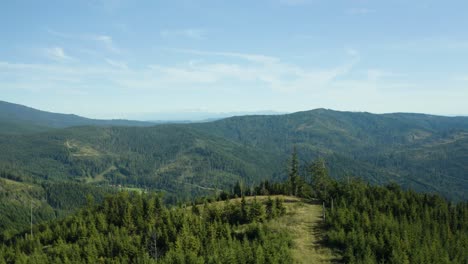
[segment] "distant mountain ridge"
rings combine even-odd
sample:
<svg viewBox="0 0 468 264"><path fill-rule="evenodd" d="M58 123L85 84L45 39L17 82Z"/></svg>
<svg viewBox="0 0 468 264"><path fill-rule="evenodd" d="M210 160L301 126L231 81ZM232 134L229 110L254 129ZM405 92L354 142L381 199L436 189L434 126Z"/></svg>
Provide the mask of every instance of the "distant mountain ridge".
<svg viewBox="0 0 468 264"><path fill-rule="evenodd" d="M122 127L120 123L109 123L87 119L76 122L61 122L60 125L85 123L86 127L57 128L39 134L30 129L28 133L0 136L0 148L5 151L0 154L0 170L12 171L27 178L37 178L48 181L67 180L91 183L101 182L130 185L165 190L176 195L197 195L206 191L227 188L240 179L247 184L257 183L262 180L283 179L287 174L287 162L294 147L296 147L305 171L309 162L319 157L325 158L333 177L359 177L375 184L394 182L419 191L437 192L456 200L468 200L468 117L449 117L409 113L375 114L363 112L346 112L321 109L282 115L257 115L232 117L211 122L179 124L161 124L151 127ZM49 116L48 123L40 119L31 121L34 127L51 123ZM25 129L18 125L17 130Z"/></svg>
<svg viewBox="0 0 468 264"><path fill-rule="evenodd" d="M63 114L55 113L39 110L18 104L0 101L0 132L13 133L22 131L18 127L23 127L25 132L45 131L51 128L64 128L68 127L89 125L96 126L138 126L138 127L155 125L153 123L149 122L125 120L105 120L91 119L71 114Z"/></svg>

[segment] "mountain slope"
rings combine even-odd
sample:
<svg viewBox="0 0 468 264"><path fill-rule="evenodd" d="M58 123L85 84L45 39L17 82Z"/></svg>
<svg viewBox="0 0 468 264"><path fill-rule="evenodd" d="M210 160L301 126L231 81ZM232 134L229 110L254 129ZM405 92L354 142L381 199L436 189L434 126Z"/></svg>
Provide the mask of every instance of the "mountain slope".
<svg viewBox="0 0 468 264"><path fill-rule="evenodd" d="M197 129L205 133L226 138L244 145L260 149L268 153L281 153L285 159L295 145L304 162L308 162L318 157L323 157L328 161L332 175L337 177L349 174L362 177L374 183L385 183L391 181L422 191L438 192L453 198L467 200L468 180L468 117L447 117L417 114L408 114L402 113L378 115L366 113L342 112L320 109L277 116L249 116L230 118L210 123L192 125Z"/></svg>
<svg viewBox="0 0 468 264"><path fill-rule="evenodd" d="M304 165L303 172L307 169L305 165L317 157L323 157L327 161L332 176L339 177L357 176L376 184L395 182L419 191L437 192L456 200L467 200L468 182L468 117L447 117L402 113L378 115L367 113L341 112L321 109L291 114L274 116L246 116L229 118L209 123L189 124L170 124L151 127L75 127L25 135L0 135L0 170L14 171L23 178L47 180L69 180L87 183L100 183L123 184L147 188L162 189L185 198L231 187L238 179L250 184L267 179L279 179L287 176L287 163L293 148L296 147Z"/></svg>
<svg viewBox="0 0 468 264"><path fill-rule="evenodd" d="M0 146L4 151L0 153L0 169L13 171L24 178L52 181L64 180L82 182L97 182L102 181L115 184L129 184L146 188L154 188L166 190L181 197L210 192L218 188L225 188L242 179L251 183L270 178L279 168L272 162L278 158L273 155L265 155L258 150L214 136L208 136L186 126L180 125L160 125L155 127L143 128L114 127L110 128L90 127L77 127L30 135L13 135L0 137Z"/></svg>
<svg viewBox="0 0 468 264"><path fill-rule="evenodd" d="M70 114L61 114L48 112L35 109L21 105L2 101L0 101L0 133L10 133L8 134L47 131L50 128L62 128L76 126L92 125L97 126L149 126L154 125L153 123L137 121L123 120L102 120L90 119Z"/></svg>

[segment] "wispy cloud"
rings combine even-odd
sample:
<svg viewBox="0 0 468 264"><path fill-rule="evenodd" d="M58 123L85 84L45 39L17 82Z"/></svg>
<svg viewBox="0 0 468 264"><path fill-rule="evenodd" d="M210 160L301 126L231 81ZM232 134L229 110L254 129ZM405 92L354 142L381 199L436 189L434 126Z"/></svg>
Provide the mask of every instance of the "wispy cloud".
<svg viewBox="0 0 468 264"><path fill-rule="evenodd" d="M103 45L104 48L109 51L115 53L120 53L121 51L115 45L113 40L111 36L105 35L98 35L94 36L89 37Z"/></svg>
<svg viewBox="0 0 468 264"><path fill-rule="evenodd" d="M50 59L57 61L69 61L73 59L73 58L66 54L63 48L59 47L50 47L52 48L48 48L44 49L44 55Z"/></svg>
<svg viewBox="0 0 468 264"><path fill-rule="evenodd" d="M74 36L74 35L61 32L54 30L50 28L45 28L45 30L48 34L56 36L62 38L76 38L76 36Z"/></svg>
<svg viewBox="0 0 468 264"><path fill-rule="evenodd" d="M162 107L171 108L184 107L194 101L192 97L209 95L218 98L241 95L241 97L219 103L215 99L205 103L209 107L235 107L240 104L253 107L259 104L257 98L249 101L252 94L261 94L268 98L263 105L280 105L286 102L293 102L296 109L308 109L320 106L325 106L338 109L357 110L389 111L384 106L390 102L397 102L406 108L400 110L413 111L424 108L429 103L436 105L440 98L457 100L453 107L461 106L466 98L466 83L460 81L468 76L461 73L459 82L448 80L462 88L454 89L435 89L439 84L432 84L433 90L421 90L422 84L386 69L371 68L365 70L359 65L359 51L350 49L342 59L341 63L337 63L324 67L309 67L289 63L277 58L259 54L211 51L183 51L195 56L187 56L185 61L168 65L154 62L142 67L133 67L124 62L107 58L99 64L65 63L56 62L40 64L32 63L17 63L0 61L0 92L12 91L38 94L51 93L68 94L72 96L84 96L88 98L108 97L111 92L115 98L125 98L125 96L134 96L140 100L155 101ZM221 57L237 58L234 60L227 60ZM114 106L113 111L122 110Z"/></svg>
<svg viewBox="0 0 468 264"><path fill-rule="evenodd" d="M332 67L319 69L307 68L283 62L278 58L257 54L187 50L177 52L184 52L204 57L205 60L177 65L163 65L155 63L139 69L129 67L126 63L110 59L105 59L105 64L97 65L51 64L21 64L5 62L0 62L0 68L3 72L0 76L9 79L20 80L24 83L29 80L33 83L47 83L53 86L64 86L78 89L77 86L88 86L97 79L110 85L116 89L139 89L150 90L173 89L193 89L197 87L205 89L215 89L228 85L237 84L247 87L255 87L259 85L277 92L292 92L300 90L313 90L328 89L336 78L346 76L353 68L357 60L353 56L349 56L344 63ZM219 56L241 59L229 63ZM75 80L75 82L64 85L62 80Z"/></svg>
<svg viewBox="0 0 468 264"><path fill-rule="evenodd" d="M258 63L269 64L274 63L279 61L279 59L275 57L258 54L241 53L229 52L206 51L204 51L190 49L168 49L177 52L192 54L197 55L218 56L227 57L238 58Z"/></svg>
<svg viewBox="0 0 468 264"><path fill-rule="evenodd" d="M346 10L346 11L348 14L357 15L364 15L372 13L376 12L375 11L374 9L364 8L351 8Z"/></svg>
<svg viewBox="0 0 468 264"><path fill-rule="evenodd" d="M73 40L77 40L83 42L85 46L90 44L88 42L93 42L98 44L102 47L107 51L113 53L121 53L121 49L118 48L111 36L103 34L75 34L60 32L46 27L46 32L54 36L64 39Z"/></svg>
<svg viewBox="0 0 468 264"><path fill-rule="evenodd" d="M189 28L191 29L173 30L164 30L160 31L160 33L161 37L165 38L176 37L182 37L194 39L204 39L206 35L206 31L203 29Z"/></svg>

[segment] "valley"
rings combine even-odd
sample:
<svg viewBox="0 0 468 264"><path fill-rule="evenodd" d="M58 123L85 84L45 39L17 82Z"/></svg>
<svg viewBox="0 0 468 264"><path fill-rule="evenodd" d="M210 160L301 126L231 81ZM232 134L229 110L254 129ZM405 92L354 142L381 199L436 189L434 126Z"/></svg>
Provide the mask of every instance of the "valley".
<svg viewBox="0 0 468 264"><path fill-rule="evenodd" d="M380 244L360 248L355 239L342 244L355 235L347 228L352 224L364 231L368 226L356 226L368 220L361 220L341 226L351 218L342 216L359 207L357 203L349 208L345 204L355 202L359 194L349 192L349 186L363 189L376 199L366 205L380 207L379 200L401 195L410 204L416 200L423 205L429 199L458 206L465 211L468 185L467 173L468 167L468 118L407 114L392 114L380 115L318 109L309 111L275 116L241 116L203 123L163 124L147 126L115 126L106 121L97 125L69 125L68 116L53 119L55 126L35 131L37 124L22 120L15 130L0 126L0 204L2 211L0 229L1 238L6 244L25 238L21 245L27 246L29 239L24 237L32 219L37 232L41 232L47 223L63 223L84 213L83 207L101 206L107 200L120 195L150 197L156 193L168 208L196 202L209 201L210 208L225 208L226 202L214 202L245 193L248 203L269 203L270 198L284 200L285 214L261 220L262 225L271 234L287 234L285 240L273 238L278 244L261 244L261 252L272 250L280 244L288 254L264 256L265 260L282 259L278 263L290 262L297 263L337 263L370 259L389 259L393 256ZM333 191L327 194L322 192L311 170L317 160L323 160L330 177L328 185ZM164 255L168 263L172 263L177 254L173 244L167 244ZM321 200L327 205L327 213L332 217L331 222L323 222ZM455 223L453 236L461 236L466 231ZM330 199L343 199L335 205L340 213L331 210ZM49 249L36 257L50 258L54 249ZM300 185L299 191L293 198L290 184ZM444 198L426 198L428 194L420 195L413 191L440 195ZM458 260L464 257L448 251L446 257ZM421 255L413 255L400 248L407 258L421 259ZM151 256L142 251L138 257L150 261ZM54 244L47 234L40 243ZM71 238L65 242L72 248L77 239ZM233 232L244 232L242 227L233 225ZM241 198L229 201L239 207ZM5 247L3 254L11 256L10 248ZM410 209L392 205L408 214ZM105 251L97 255L115 258ZM118 257L122 261L132 256L125 254ZM201 260L205 251L196 251ZM395 184L402 186L403 190L393 189ZM28 259L29 253L17 253ZM377 217L398 217L378 214ZM141 235L145 238L145 229L141 229ZM367 187L363 187L361 181L367 182ZM143 246L135 241L134 247ZM448 215L456 212L447 209ZM390 196L378 196L383 192ZM348 244L358 247L349 249ZM134 228L132 224L124 228ZM417 234L421 230L411 230Z"/></svg>

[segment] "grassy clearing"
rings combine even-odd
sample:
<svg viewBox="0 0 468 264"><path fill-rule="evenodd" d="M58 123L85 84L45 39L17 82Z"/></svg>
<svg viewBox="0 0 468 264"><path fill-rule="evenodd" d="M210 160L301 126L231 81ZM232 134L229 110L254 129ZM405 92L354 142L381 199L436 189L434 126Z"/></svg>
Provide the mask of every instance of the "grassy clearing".
<svg viewBox="0 0 468 264"><path fill-rule="evenodd" d="M105 177L104 177L106 174L115 170L117 170L117 167L116 167L113 165L111 166L99 174L93 177L85 177L84 179L85 183L97 183L101 182L106 181Z"/></svg>
<svg viewBox="0 0 468 264"><path fill-rule="evenodd" d="M338 252L335 252L321 244L323 237L323 230L321 226L322 222L322 209L321 205L307 203L296 197L280 195L270 196L272 199L278 198L284 201L287 211L286 215L266 223L274 230L287 230L289 234L293 237L293 245L292 252L295 263L305 263L309 264L320 263L340 263L340 258ZM269 196L257 196L255 197L246 197L247 201L255 199L262 201L266 200ZM225 201L211 203L212 205L223 206ZM231 202L240 202L241 198L231 199Z"/></svg>
<svg viewBox="0 0 468 264"><path fill-rule="evenodd" d="M118 188L122 191L135 192L142 194L140 193L144 193L147 191L143 188L131 187L120 187Z"/></svg>
<svg viewBox="0 0 468 264"><path fill-rule="evenodd" d="M72 156L77 157L96 157L102 155L96 150L88 145L81 144L75 141L71 140L67 140L64 144L70 151Z"/></svg>
<svg viewBox="0 0 468 264"><path fill-rule="evenodd" d="M321 215L322 209L320 205L316 205L303 202L294 197L288 197L289 202L284 203L287 209L287 214L284 216L274 220L269 223L272 228L288 230L293 237L293 241L294 243L292 251L295 263L336 263L340 260L338 254L330 249L325 247L320 243L323 238L323 231L321 227L322 217Z"/></svg>

